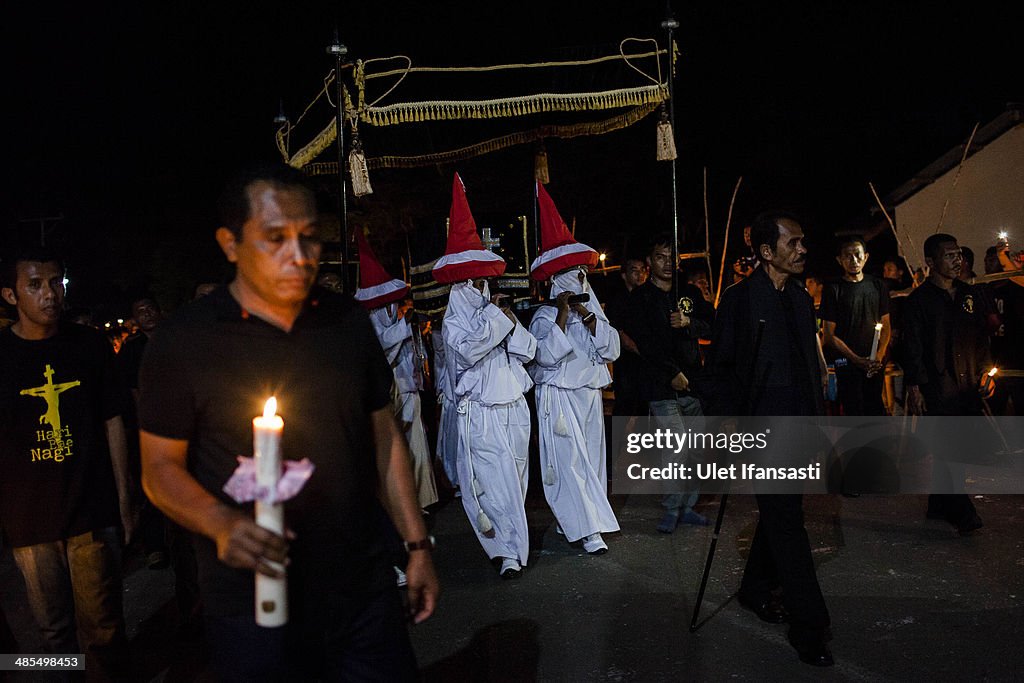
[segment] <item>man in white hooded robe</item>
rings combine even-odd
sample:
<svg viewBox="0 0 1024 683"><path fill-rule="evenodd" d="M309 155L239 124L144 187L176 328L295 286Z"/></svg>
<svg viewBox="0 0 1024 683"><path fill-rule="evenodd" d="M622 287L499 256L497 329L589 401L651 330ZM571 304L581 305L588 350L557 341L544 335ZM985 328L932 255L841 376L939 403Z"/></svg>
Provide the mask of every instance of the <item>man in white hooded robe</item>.
<svg viewBox="0 0 1024 683"><path fill-rule="evenodd" d="M420 394L423 384L413 327L409 316L398 318L397 305L407 294L410 288L401 280L390 278L375 256L362 231L357 231L360 262L360 286L353 297L367 309L373 327L394 373L394 408L396 417L402 425L410 452L419 505L424 510L438 501L429 444L422 420Z"/></svg>
<svg viewBox="0 0 1024 683"><path fill-rule="evenodd" d="M528 561L529 541L525 505L528 476L528 451L530 432L530 415L524 393L533 385L523 365L533 359L537 343L504 304L501 294L491 297L487 279L504 273L505 261L483 247L472 218L461 179L456 175L453 187L453 197L446 254L436 262L433 272L437 282L453 282L442 328L448 377L454 388L458 425L457 466L464 508L483 549L492 560L501 560L500 575L504 578L518 578Z"/></svg>
<svg viewBox="0 0 1024 683"><path fill-rule="evenodd" d="M620 530L607 496L606 443L601 389L612 382L607 364L617 359L620 352L619 335L609 322L586 277L587 268L598 261L598 254L592 249L575 241L565 227L552 201L542 186L538 185L543 252L533 264L534 279L551 279L550 298L556 305L539 307L528 328L537 341L536 361L528 367L535 383L540 454L545 496L556 518L559 530L569 542L583 541L584 550L598 556L609 549L601 534ZM589 295L589 301L570 305L569 296Z"/></svg>

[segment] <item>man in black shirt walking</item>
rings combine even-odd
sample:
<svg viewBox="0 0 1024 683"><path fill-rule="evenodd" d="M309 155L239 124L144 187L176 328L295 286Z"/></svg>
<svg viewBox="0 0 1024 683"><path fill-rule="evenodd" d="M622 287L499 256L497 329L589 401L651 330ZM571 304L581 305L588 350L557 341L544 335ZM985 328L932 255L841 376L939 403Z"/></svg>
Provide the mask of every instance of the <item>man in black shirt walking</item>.
<svg viewBox="0 0 1024 683"><path fill-rule="evenodd" d="M410 468L408 451L392 412L390 394L393 376L366 313L350 299L313 287L321 248L314 196L302 173L281 165L255 167L232 182L222 197L222 226L216 232L217 241L238 272L232 283L195 302L167 322L149 343L141 371L139 404L144 490L169 518L194 532L209 652L221 680L414 680L416 669L390 559L384 507L405 541L410 614L418 623L432 615L439 589ZM285 503L289 539L265 529L254 522L251 505L240 505L223 490L240 455L253 452L253 419L269 396L277 396L283 417L282 454L289 459L307 458L316 467L302 491ZM282 628L258 628L254 618L254 571L278 579L288 559L289 622Z"/></svg>
<svg viewBox="0 0 1024 683"><path fill-rule="evenodd" d="M844 271L843 277L825 286L820 313L824 329L824 344L827 354L835 361L839 403L845 415L886 415L882 397L884 374L883 358L890 338L889 293L881 280L863 271L869 257L863 238L851 237L840 243L836 259ZM876 325L881 325L878 345L875 354L870 356Z"/></svg>
<svg viewBox="0 0 1024 683"><path fill-rule="evenodd" d="M44 249L20 252L5 264L0 282L3 299L16 308L19 320L0 334L0 500L0 516L3 532L25 581L30 608L40 628L47 654L85 653L87 670L99 678L118 680L126 676L126 646L122 602L121 543L117 526L123 524L126 538L131 538L134 516L130 493L125 433L121 416L126 399L115 369L113 351L103 335L90 328L62 321L64 265Z"/></svg>
<svg viewBox="0 0 1024 683"><path fill-rule="evenodd" d="M631 292L626 331L635 343L640 358L637 389L641 400L648 406L651 415L660 420L661 426L679 432L699 424L704 414L699 395L703 364L699 347L699 338L709 336L713 310L698 288L688 283L679 285L679 299L673 298L673 278L678 276L672 250L672 235L665 233L652 239L647 258L651 279ZM665 512L657 527L658 532L672 533L679 523L707 525L709 520L692 509L698 498L698 490L694 489L666 495L662 502Z"/></svg>
<svg viewBox="0 0 1024 683"><path fill-rule="evenodd" d="M984 374L991 366L989 335L999 324L989 309L988 298L980 289L959 279L964 264L961 249L952 235L938 233L925 240L924 255L929 271L928 279L911 294L906 300L902 361L907 389L907 409L909 414L935 416L982 415L982 404L979 392ZM968 494L930 495L928 511L929 517L946 519L962 533L969 533L981 527L982 523ZM936 474L945 477L949 474L936 462ZM963 483L952 482L957 488Z"/></svg>
<svg viewBox="0 0 1024 683"><path fill-rule="evenodd" d="M717 390L729 415L814 416L824 412L821 364L813 303L806 291L792 280L803 272L806 259L802 228L795 217L783 212L766 212L757 217L752 226L751 241L760 264L748 278L725 291L717 311L712 342L712 364ZM774 623L790 622L789 639L803 662L817 666L832 666L834 660L826 644L830 619L815 572L799 494L757 494L760 515L739 592L739 603L755 612L762 620ZM759 348L755 342L760 319L765 322Z"/></svg>
<svg viewBox="0 0 1024 683"><path fill-rule="evenodd" d="M648 411L647 403L639 399L637 386L641 363L636 343L625 330L630 313L631 293L646 282L648 277L648 269L644 258L626 258L622 266L621 273L624 289L620 291L606 303L605 311L610 323L619 331L621 354L613 365L614 391L615 395L613 415L618 416L646 415Z"/></svg>

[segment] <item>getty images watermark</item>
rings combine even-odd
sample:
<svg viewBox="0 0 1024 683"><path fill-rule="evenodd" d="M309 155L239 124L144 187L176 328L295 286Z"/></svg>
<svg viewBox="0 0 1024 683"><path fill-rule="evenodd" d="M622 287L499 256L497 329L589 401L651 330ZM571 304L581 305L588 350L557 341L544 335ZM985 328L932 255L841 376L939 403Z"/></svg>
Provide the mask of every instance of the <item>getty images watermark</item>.
<svg viewBox="0 0 1024 683"><path fill-rule="evenodd" d="M821 464L816 462L799 467L783 467L761 466L750 463L738 463L720 464L716 461L703 462L695 458L690 465L681 462L669 462L653 467L634 462L627 463L626 474L632 480L668 481L749 480L763 481L772 480L817 480L821 478ZM659 428L651 432L634 432L626 434L626 454L635 456L650 451L677 457L685 453L717 451L734 455L751 452L767 453L770 428L758 433L695 432L691 428L678 432L668 428Z"/></svg>
<svg viewBox="0 0 1024 683"><path fill-rule="evenodd" d="M641 416L612 418L612 494L700 491L710 493L745 490L758 493L957 493L967 491L980 494L1024 493L1024 421L1020 418L957 417L929 418L875 417L805 417L735 418Z"/></svg>

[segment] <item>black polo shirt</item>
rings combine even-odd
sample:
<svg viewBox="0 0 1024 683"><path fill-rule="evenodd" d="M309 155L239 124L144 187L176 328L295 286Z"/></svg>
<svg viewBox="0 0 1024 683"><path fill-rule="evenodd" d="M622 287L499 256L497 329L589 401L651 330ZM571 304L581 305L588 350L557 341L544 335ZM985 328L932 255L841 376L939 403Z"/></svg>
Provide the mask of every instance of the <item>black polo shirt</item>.
<svg viewBox="0 0 1024 683"><path fill-rule="evenodd" d="M925 394L929 412L936 412L935 399L941 399L943 412L957 412L967 410L968 406L977 403L977 387L982 373L991 367L988 322L990 310L988 297L976 287L956 279L952 296L945 290L927 281L919 287L908 297L905 305L902 360L906 385L919 385Z"/></svg>
<svg viewBox="0 0 1024 683"><path fill-rule="evenodd" d="M140 374L139 420L141 429L163 437L189 440L188 468L200 485L221 501L252 514L252 504L238 505L221 490L237 466L237 455L252 456L252 422L269 396L276 396L284 425L281 450L285 459L309 458L317 468L303 490L285 505L286 525L298 535L291 545L289 579L293 609L325 610L343 607L350 598L381 589L394 579L385 556L382 533L387 523L377 497L377 471L370 413L389 405L392 373L365 311L351 300L320 289L315 290L289 333L245 312L225 287L187 306L158 329L148 343ZM244 614L253 610L253 573L231 569L217 560L213 541L196 536L204 608L212 615Z"/></svg>

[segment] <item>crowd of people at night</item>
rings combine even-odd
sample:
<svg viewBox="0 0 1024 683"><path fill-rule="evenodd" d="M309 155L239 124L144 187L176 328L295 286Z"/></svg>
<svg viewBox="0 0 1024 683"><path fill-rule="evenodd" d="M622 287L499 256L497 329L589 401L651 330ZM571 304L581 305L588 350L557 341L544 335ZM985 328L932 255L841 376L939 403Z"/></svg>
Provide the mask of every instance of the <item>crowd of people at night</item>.
<svg viewBox="0 0 1024 683"><path fill-rule="evenodd" d="M542 184L537 184L540 251L529 270L540 297L531 309L517 309L499 283L507 263L482 244L461 177L454 178L446 249L432 266L435 283L451 286L445 312L434 319L415 313L408 283L389 274L359 231L359 286L350 297L336 278L318 283L320 214L306 176L284 165L262 165L239 174L223 192L215 239L236 273L226 285L199 285L194 300L167 317L148 293L134 298L128 338L71 319L64 307L64 261L45 247L20 248L0 262L0 295L15 314L0 336L0 521L47 653L84 653L88 675L101 681L131 678L122 599L124 549L131 548L152 570L173 570L182 633L205 637L210 667L219 680L416 680L417 670L407 626L431 618L440 597L428 522L440 503L459 499L476 539L501 580L543 581L543 569L531 570L527 500L532 459L560 536L593 557L614 551L619 524L609 498L608 463L620 446L606 436L606 416L656 416L681 432L709 415L806 416L827 415L1020 415L1024 407L1024 340L1024 277L1007 277L979 286L952 226L923 243L924 270L906 281L897 261L885 262L881 277L868 273L868 242L857 236L840 237L833 246L841 274L835 281L805 272L808 255L801 218L783 211L764 211L745 230L746 247L716 303L707 269L678 262L672 234L655 235L620 264L621 286L603 306L589 279L599 252L574 238ZM832 666L830 616L814 568L800 494L758 495L759 518L739 590L738 602L766 623L789 623L789 641L803 663ZM282 449L287 459L307 458L313 469L302 489L286 503L287 528L281 535L256 524L250 503L239 502L225 488L252 450L252 422L272 395L284 417ZM286 628L263 628L255 622L254 574L287 579L290 617ZM708 526L695 489L665 495L650 530L671 535L682 525ZM967 494L931 495L923 515L944 520L966 535L984 525ZM985 274L1020 270L1022 258L1003 239L985 253ZM16 652L19 644L0 613L0 652ZM994 365L1010 376L985 379Z"/></svg>

